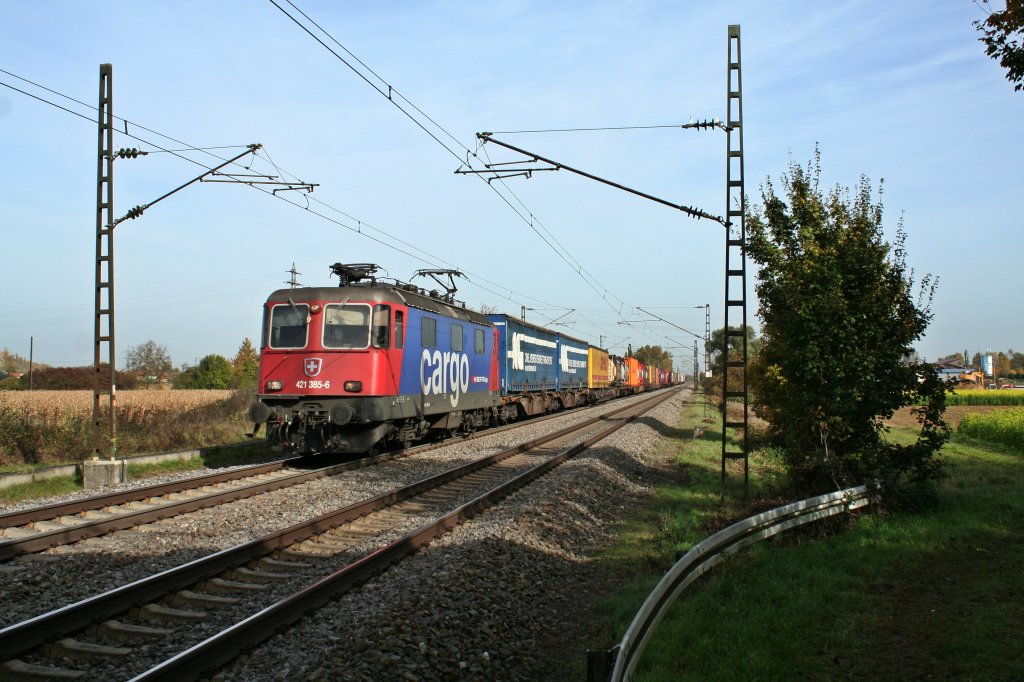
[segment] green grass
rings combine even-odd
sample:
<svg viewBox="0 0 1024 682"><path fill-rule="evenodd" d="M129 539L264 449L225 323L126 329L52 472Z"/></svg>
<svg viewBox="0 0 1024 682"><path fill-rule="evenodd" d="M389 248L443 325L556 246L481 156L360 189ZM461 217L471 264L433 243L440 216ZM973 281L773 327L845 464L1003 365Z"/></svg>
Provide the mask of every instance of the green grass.
<svg viewBox="0 0 1024 682"><path fill-rule="evenodd" d="M688 589L661 623L634 680L774 679L1024 679L1024 590L1020 589L1024 551L1024 458L972 442L956 441L942 450L951 475L940 487L937 507L918 513L866 513L851 522L834 522L758 544L725 561ZM619 571L638 576L604 605L614 634L609 641L617 641L651 588L674 561L676 550L683 550L735 519L774 505L769 484L755 484L747 508L735 501L718 502L718 434L707 428L703 441L676 443L680 484L666 487L625 528L607 558ZM752 457L752 481L779 474L767 455ZM686 428L699 410L691 409L682 422Z"/></svg>
<svg viewBox="0 0 1024 682"><path fill-rule="evenodd" d="M151 476L192 471L207 468L216 468L241 465L265 460L276 455L269 444L262 443L251 447L215 447L202 450L200 456L186 460L168 460L151 464L128 464L127 475L129 480L138 480ZM33 499L39 499L76 492L82 490L82 482L79 475L56 477L0 489L0 501L10 503Z"/></svg>
<svg viewBox="0 0 1024 682"><path fill-rule="evenodd" d="M69 476L61 476L28 483L13 485L0 490L0 502L11 503L34 499L39 499L81 491L82 485L80 478Z"/></svg>

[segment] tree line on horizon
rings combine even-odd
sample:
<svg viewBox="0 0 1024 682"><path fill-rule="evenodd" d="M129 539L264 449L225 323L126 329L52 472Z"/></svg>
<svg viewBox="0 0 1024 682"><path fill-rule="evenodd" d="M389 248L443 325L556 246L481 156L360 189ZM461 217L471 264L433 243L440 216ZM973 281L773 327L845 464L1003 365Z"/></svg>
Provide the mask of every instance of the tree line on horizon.
<svg viewBox="0 0 1024 682"><path fill-rule="evenodd" d="M233 358L229 359L219 354L208 354L192 365L186 362L179 368L174 367L167 348L153 340L129 348L124 357L124 370L116 370L116 382L119 389L126 390L169 386L176 389L254 389L258 380L259 353L249 338L244 338ZM74 367L56 367L34 362L31 380L31 388L39 390L92 390L95 373L94 366ZM0 390L24 390L29 389L28 360L4 348L0 353L0 370L5 373L0 379ZM21 373L20 377L11 374Z"/></svg>
<svg viewBox="0 0 1024 682"><path fill-rule="evenodd" d="M1010 348L1005 352L1001 351L977 352L970 356L967 351L953 353L937 360L935 364L952 364L969 369L982 370L982 356L991 355L993 360L993 377L1003 377L1014 380L1024 380L1024 353L1018 352Z"/></svg>

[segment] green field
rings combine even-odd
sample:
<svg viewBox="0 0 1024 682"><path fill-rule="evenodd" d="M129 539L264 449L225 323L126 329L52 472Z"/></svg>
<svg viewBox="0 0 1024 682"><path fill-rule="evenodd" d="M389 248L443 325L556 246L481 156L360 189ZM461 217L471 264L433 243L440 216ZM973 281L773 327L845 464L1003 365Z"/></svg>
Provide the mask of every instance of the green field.
<svg viewBox="0 0 1024 682"><path fill-rule="evenodd" d="M1010 390L1004 389L1000 390L964 389L947 395L947 405L985 405L1008 406L1024 406L1024 390Z"/></svg>
<svg viewBox="0 0 1024 682"><path fill-rule="evenodd" d="M1024 408L1015 408L978 414L968 414L963 418L958 427L958 433L964 436L1017 449L1019 453L1024 451Z"/></svg>
<svg viewBox="0 0 1024 682"><path fill-rule="evenodd" d="M1024 591L1020 587L1024 549L1024 458L1001 447L957 440L942 450L951 476L939 486L937 504L920 511L872 513L763 542L731 558L692 585L664 619L641 664L635 680L943 679L1024 680ZM769 451L753 456L751 503L719 498L719 431L708 423L702 439L669 442L679 483L661 486L656 497L626 525L605 558L620 574L636 576L604 605L611 635L593 648L605 648L620 637L647 594L673 562L676 555L730 522L784 502L772 493L780 471ZM702 411L694 406L683 418L680 428L689 429Z"/></svg>

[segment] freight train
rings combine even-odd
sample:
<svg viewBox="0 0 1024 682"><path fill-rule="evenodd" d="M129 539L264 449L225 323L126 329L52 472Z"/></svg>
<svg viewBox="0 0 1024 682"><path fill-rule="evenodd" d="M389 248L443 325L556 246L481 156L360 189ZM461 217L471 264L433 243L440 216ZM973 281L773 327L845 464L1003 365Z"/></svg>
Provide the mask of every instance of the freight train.
<svg viewBox="0 0 1024 682"><path fill-rule="evenodd" d="M339 279L339 287L299 287L274 291L264 304L257 401L248 411L257 431L265 423L267 440L302 453L371 452L381 447L405 447L430 435L452 435L679 382L679 375L644 365L633 357L617 357L585 341L502 314L481 314L454 300L454 277L462 274L452 270L421 270L415 274L430 277L445 291L426 290L415 285L377 278L377 264L335 264L330 269Z"/></svg>

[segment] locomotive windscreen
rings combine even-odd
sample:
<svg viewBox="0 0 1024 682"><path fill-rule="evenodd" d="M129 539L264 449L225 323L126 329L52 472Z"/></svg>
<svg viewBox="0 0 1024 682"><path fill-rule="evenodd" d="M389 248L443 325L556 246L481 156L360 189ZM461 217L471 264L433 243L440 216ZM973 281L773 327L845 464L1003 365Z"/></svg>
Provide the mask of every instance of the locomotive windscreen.
<svg viewBox="0 0 1024 682"><path fill-rule="evenodd" d="M309 313L307 304L290 304L278 305L272 308L270 328L270 348L305 348L307 340Z"/></svg>
<svg viewBox="0 0 1024 682"><path fill-rule="evenodd" d="M324 315L323 344L324 348L341 349L366 349L369 345L370 323L370 307L365 304L330 304L325 306Z"/></svg>

